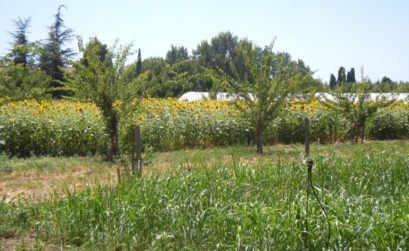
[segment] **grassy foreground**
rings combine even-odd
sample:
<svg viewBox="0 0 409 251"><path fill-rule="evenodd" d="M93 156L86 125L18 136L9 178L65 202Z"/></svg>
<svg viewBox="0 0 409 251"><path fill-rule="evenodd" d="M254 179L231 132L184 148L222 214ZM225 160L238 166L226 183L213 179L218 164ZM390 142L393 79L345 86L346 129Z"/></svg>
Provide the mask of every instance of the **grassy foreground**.
<svg viewBox="0 0 409 251"><path fill-rule="evenodd" d="M142 179L123 180L116 186L96 186L86 188L80 192L66 194L64 198L56 196L36 204L25 201L14 203L0 202L0 236L9 238L29 233L35 237L35 246L40 249L49 243L68 248L86 250L113 250L120 247L124 250L284 250L323 249L327 240L327 223L314 199L310 197L308 221L310 230L305 233L307 169L302 162L302 145L297 145L271 147L265 156L257 157L247 147L237 147L168 153L159 154L147 168L161 170ZM409 186L409 145L403 141L391 142L377 142L361 145L322 146L317 144L312 147L313 158L316 164L313 171L313 178L318 194L328 213L331 227L330 250L409 250Z"/></svg>

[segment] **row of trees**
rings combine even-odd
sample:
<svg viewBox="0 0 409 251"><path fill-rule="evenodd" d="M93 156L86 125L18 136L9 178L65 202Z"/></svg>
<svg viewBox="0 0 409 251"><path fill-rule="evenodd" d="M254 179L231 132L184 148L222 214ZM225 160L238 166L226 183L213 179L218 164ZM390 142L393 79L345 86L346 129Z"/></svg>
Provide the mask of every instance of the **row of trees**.
<svg viewBox="0 0 409 251"><path fill-rule="evenodd" d="M190 56L186 47L172 45L165 57L148 58L142 61L141 50L137 50L138 56L135 62L125 66L126 77L130 82L137 79L139 83L138 94L159 97L177 97L188 91L228 91L230 87L220 77L221 73L233 79L241 81L249 75L244 65L243 59L238 51L252 43L244 39L240 39L229 32L222 32L210 40L201 41ZM13 40L10 53L0 59L0 95L4 97L23 98L39 98L50 96L57 98L74 94L66 85L65 77L74 72L75 68L71 60L75 54L73 49L66 46L73 39L73 31L69 28L65 27L62 12L65 6L61 5L58 9L53 22L49 27L48 37L40 42L32 42L28 40L27 35L31 19L19 19L14 21L16 29L10 33ZM339 67L337 79L332 73L328 85L318 81L319 91L330 91L341 86L346 91L354 91L356 80L354 67L348 71L343 67ZM409 92L409 83L397 83L385 77L380 81L370 84L370 91L377 92ZM276 61L282 60L288 62L293 61L288 53L275 53ZM305 72L311 71L302 60L297 60L297 66ZM80 46L85 47L80 40Z"/></svg>
<svg viewBox="0 0 409 251"><path fill-rule="evenodd" d="M126 59L131 50L131 45L122 46L115 46L109 49L97 39L93 37L83 49L83 57L74 64L74 73L69 75L66 79L67 86L80 98L95 102L102 111L105 119L111 140L111 145L109 153L109 159L117 153L118 132L117 128L119 119L118 109L114 109L114 103L119 100L120 110L125 111L121 116L126 116L127 105L130 99L150 95L149 88L163 73L174 75L169 77L174 81L174 86L165 86L172 91L177 91L172 87L177 87L181 84L198 83L206 79L218 84L215 88L233 93L241 97L246 104L245 111L254 123L256 130L257 153L263 153L263 132L269 121L277 115L278 111L286 101L288 96L295 93L309 92L317 87L318 82L312 78L312 73L305 65L290 59L287 54L273 53L273 46L259 47L247 40L239 40L234 51L234 57L230 57L220 61L224 63L225 69L220 69L220 66L196 66L199 73L193 74L188 70L192 70L193 59L183 59L185 49L174 47L168 54L167 60L173 62L162 71L154 72L155 68L143 69L141 73L137 74L138 64L126 66ZM136 74L136 78L128 77ZM180 71L171 72L168 69ZM257 101L253 98L257 96Z"/></svg>
<svg viewBox="0 0 409 251"><path fill-rule="evenodd" d="M176 97L187 91L227 91L240 96L245 100L248 114L254 122L256 129L257 152L263 153L263 132L268 123L276 114L290 94L302 92L308 88L316 88L319 82L313 79L311 71L302 60L294 61L288 53L273 53L273 44L263 47L256 46L250 40L240 39L229 32L220 33L209 41L202 41L190 56L185 47L172 46L165 58L149 58L142 61L140 49L136 62L128 65L126 64L128 57L132 52L132 45L120 46L116 44L110 48L94 37L84 45L79 41L79 51L83 56L68 66L69 60L73 55L73 49L64 48L64 44L72 38L72 30L63 26L61 11L64 7L60 5L54 23L50 28L49 37L45 42L32 44L25 40L15 40L11 53L2 59L2 68L7 76L13 67L21 67L25 70L23 76L31 78L36 71L43 77L34 83L49 84L50 89L45 88L43 94L49 93L55 98L69 96L93 102L101 109L111 141L108 157L110 161L118 151L118 128L119 114L113 103L118 101L125 106L118 110L127 111L126 101L139 97L151 96L160 97ZM10 83L7 95L10 99L29 98L34 97L30 83L21 78L18 84L12 78L2 78L3 82ZM29 25L29 18L16 23L17 31L12 34L25 36ZM19 88L25 94L18 96L12 94ZM19 59L31 57L31 62ZM25 48L15 53L16 48Z"/></svg>
<svg viewBox="0 0 409 251"><path fill-rule="evenodd" d="M119 46L117 42L110 48L94 37L85 44L79 39L79 50L81 57L75 61L71 61L74 55L73 50L65 45L73 38L73 31L65 27L61 12L64 6L60 6L49 29L48 38L42 42L29 42L26 35L31 19L20 19L15 22L16 31L11 34L14 40L10 53L1 59L0 84L0 94L3 99L11 100L27 98L44 98L48 96L59 98L66 96L94 102L101 110L106 123L107 133L111 136L108 159L112 160L114 155L118 153L118 123L120 116L114 104L122 105L119 110L126 111L121 115L126 116L127 104L130 99L152 96L157 97L177 97L188 91L208 91L213 92L226 91L240 96L245 104L246 115L252 119L256 133L257 153L263 153L263 133L269 121L275 117L290 95L304 96L315 91L325 91L325 85L312 77L313 71L301 60L293 60L289 54L284 52L273 52L273 43L264 47L258 46L248 39L240 39L229 32L220 33L209 41L202 41L190 56L186 47L172 45L165 58L149 58L142 60L140 48L135 63L127 64L128 57L133 53L131 44ZM346 83L355 83L355 72L353 68L346 74L343 66L339 72L335 86L342 86Z"/></svg>
<svg viewBox="0 0 409 251"><path fill-rule="evenodd" d="M355 73L355 69L353 68L350 69L346 75L346 69L342 66L341 66L338 71L338 76L336 80L335 75L331 74L329 84L330 88L334 89L337 85L348 84L356 83Z"/></svg>
<svg viewBox="0 0 409 251"><path fill-rule="evenodd" d="M329 89L325 88L322 89L330 92L338 88L342 89L342 91L347 92L354 92L358 91L357 82L355 75L355 69L351 67L350 71L346 72L346 70L342 65L338 71L337 77L333 74L330 75L329 84ZM385 76L382 79L372 83L369 79L364 76L361 76L361 83L363 78L367 84L368 92L382 93L393 92L398 93L409 92L409 82L399 82L393 81L389 78ZM363 69L360 70L363 71Z"/></svg>
<svg viewBox="0 0 409 251"><path fill-rule="evenodd" d="M62 17L62 9L66 7L62 4L54 17L54 21L49 27L48 38L40 42L30 42L27 37L28 30L30 26L31 18L14 20L16 30L9 33L13 39L12 47L8 55L4 56L0 62L0 67L1 71L0 78L0 90L1 96L5 96L17 99L34 97L35 98L41 98L50 95L55 98L59 98L69 93L62 84L69 61L75 54L71 48L65 48L65 45L70 42L73 36L73 31L65 27Z"/></svg>

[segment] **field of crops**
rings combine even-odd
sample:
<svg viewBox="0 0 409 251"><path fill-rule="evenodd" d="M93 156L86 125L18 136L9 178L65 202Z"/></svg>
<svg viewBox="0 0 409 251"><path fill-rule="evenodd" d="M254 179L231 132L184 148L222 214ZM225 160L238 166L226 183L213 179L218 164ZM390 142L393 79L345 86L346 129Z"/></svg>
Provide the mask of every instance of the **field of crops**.
<svg viewBox="0 0 409 251"><path fill-rule="evenodd" d="M95 250L113 250L120 247L124 250L299 250L305 249L318 250L325 248L328 236L328 225L315 199L310 195L307 232L305 227L307 198L306 193L307 172L302 160L302 145L291 145L267 150L266 155L254 162L253 150L244 147L220 149L221 155L213 155L211 151L179 152L178 156L199 156L187 166L183 163L173 165L167 172L142 179L124 180L116 186L100 186L89 188L77 193L69 194L62 200L60 196L35 204L22 201L17 204L0 203L0 236L16 236L35 232L37 248L52 244ZM331 229L328 248L335 250L409 250L409 189L407 185L409 181L409 148L407 142L397 141L360 145L322 146L313 144L312 151L314 160L313 181L319 196L327 212ZM220 161L212 162L212 158L219 158Z"/></svg>
<svg viewBox="0 0 409 251"><path fill-rule="evenodd" d="M121 145L125 145L128 131L135 124L141 125L143 142L145 147L157 151L165 151L189 148L196 148L254 143L254 126L238 107L227 102L220 102L212 100L189 102L180 101L173 99L156 99L148 98L140 102L136 101L128 105L129 110L125 111L120 110L119 132ZM104 122L97 108L92 104L64 101L23 101L8 104L0 107L0 139L5 141L5 145L0 145L0 151L8 155L27 156L31 154L58 156L87 155L98 153L104 153L107 143L107 133L104 129ZM292 143L303 142L304 137L303 120L305 115L309 116L311 122L312 140L322 143L334 142L338 140L345 141L345 132L351 126L342 114L338 113L321 103L315 101L308 104L294 102L281 112L276 119L270 122L264 136L266 144L281 143ZM368 122L365 133L367 139L404 139L409 137L409 108L407 104L397 103L392 106L380 109Z"/></svg>
<svg viewBox="0 0 409 251"><path fill-rule="evenodd" d="M106 140L103 124L99 111L95 105L86 103L78 103L66 101L49 101L39 102L38 101L25 101L10 103L0 107L0 138L4 141L5 145L0 145L0 149L8 155L26 157L32 154L39 155L65 156L80 155L85 155L99 153L104 149Z"/></svg>

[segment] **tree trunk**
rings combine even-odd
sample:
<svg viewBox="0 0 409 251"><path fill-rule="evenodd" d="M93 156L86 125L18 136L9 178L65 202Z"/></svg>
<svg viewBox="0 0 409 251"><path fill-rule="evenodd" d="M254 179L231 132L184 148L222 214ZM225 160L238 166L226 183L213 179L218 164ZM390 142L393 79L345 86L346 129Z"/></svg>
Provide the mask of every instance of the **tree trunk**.
<svg viewBox="0 0 409 251"><path fill-rule="evenodd" d="M361 127L361 133L360 131L361 136L360 134L361 140L361 144L365 143L364 142L365 135L366 119L363 119Z"/></svg>
<svg viewBox="0 0 409 251"><path fill-rule="evenodd" d="M257 151L255 151L259 154L263 154L263 133L264 129L262 123L259 121L257 121L256 128L256 139Z"/></svg>
<svg viewBox="0 0 409 251"><path fill-rule="evenodd" d="M352 144L356 144L358 143L359 131L359 126L357 121L353 126L352 131L352 137L351 142Z"/></svg>
<svg viewBox="0 0 409 251"><path fill-rule="evenodd" d="M110 144L108 152L107 160L112 162L114 160L114 156L118 154L119 150L118 145L118 117L116 112L112 112L112 113L108 121L109 132L110 140Z"/></svg>

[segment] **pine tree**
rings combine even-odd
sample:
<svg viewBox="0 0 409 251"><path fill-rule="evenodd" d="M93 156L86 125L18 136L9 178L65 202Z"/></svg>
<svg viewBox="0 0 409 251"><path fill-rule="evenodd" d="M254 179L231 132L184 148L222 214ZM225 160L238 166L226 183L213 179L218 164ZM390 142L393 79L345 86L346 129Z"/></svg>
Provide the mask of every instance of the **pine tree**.
<svg viewBox="0 0 409 251"><path fill-rule="evenodd" d="M13 20L14 24L15 24L16 30L15 32L9 32L9 33L12 37L14 40L12 44L12 50L10 54L11 59L12 59L14 64L22 64L25 66L29 63L30 51L30 44L27 37L27 31L30 26L31 18L26 18L24 19L18 18L18 20Z"/></svg>
<svg viewBox="0 0 409 251"><path fill-rule="evenodd" d="M71 48L63 48L65 44L71 40L73 35L73 31L69 28L65 27L61 12L62 8L67 8L63 5L60 5L56 14L54 23L49 27L49 37L46 43L42 46L40 58L40 66L48 75L52 77L53 81L52 86L54 89L52 92L52 96L55 98L61 98L63 94L67 94L62 85L61 82L64 78L63 68L67 66L69 59L75 54Z"/></svg>

